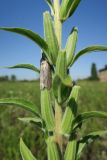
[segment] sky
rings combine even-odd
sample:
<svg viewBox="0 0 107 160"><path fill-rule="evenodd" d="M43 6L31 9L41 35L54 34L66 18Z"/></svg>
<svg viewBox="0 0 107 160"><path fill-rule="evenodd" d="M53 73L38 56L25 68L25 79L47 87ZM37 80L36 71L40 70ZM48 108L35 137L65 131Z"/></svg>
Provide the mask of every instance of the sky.
<svg viewBox="0 0 107 160"><path fill-rule="evenodd" d="M107 45L107 0L81 0L80 4L73 16L66 21L63 25L63 40L62 38L63 47L65 46L68 36L73 26L77 26L79 31L78 34L78 40L77 44L76 53L80 50L90 45ZM43 12L49 9L44 0L0 0L0 27L20 27L30 29L37 33L43 37L44 33L43 32ZM38 68L40 65L41 51L35 43L24 37L16 34L3 31L0 31L0 66L11 66L16 64L25 63L30 63L36 65ZM96 63L97 69L98 70L104 67L107 63L107 52L94 52L80 58L73 66L70 70L70 73L73 79L84 78L91 75L90 74L91 63ZM5 75L10 75L15 74L18 79L34 79L39 76L33 72L29 70L21 69L15 69L11 70L5 69L0 69L0 76Z"/></svg>

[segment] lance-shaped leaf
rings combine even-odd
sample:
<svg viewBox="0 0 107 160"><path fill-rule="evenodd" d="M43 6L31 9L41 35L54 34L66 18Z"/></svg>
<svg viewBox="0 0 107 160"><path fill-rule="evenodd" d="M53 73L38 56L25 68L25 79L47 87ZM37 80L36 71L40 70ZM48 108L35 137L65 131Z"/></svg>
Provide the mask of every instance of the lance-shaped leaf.
<svg viewBox="0 0 107 160"><path fill-rule="evenodd" d="M50 15L49 12L46 11L44 14L44 33L46 41L49 47L50 52L50 56L53 63L55 64L56 62L57 57L59 48L58 45L57 39L55 33L53 26L52 20Z"/></svg>
<svg viewBox="0 0 107 160"><path fill-rule="evenodd" d="M74 27L71 32L71 33L68 38L66 46L66 56L67 62L67 66L70 66L71 63L73 58L76 47L77 38L78 34L78 29L75 27Z"/></svg>
<svg viewBox="0 0 107 160"><path fill-rule="evenodd" d="M69 97L68 103L63 117L62 122L62 133L65 134L70 134L70 133L72 129L72 123L76 115L77 111L77 103L78 95L80 87L78 86L74 86Z"/></svg>
<svg viewBox="0 0 107 160"><path fill-rule="evenodd" d="M50 7L52 15L54 15L54 7L52 1L53 0L45 0L49 7Z"/></svg>
<svg viewBox="0 0 107 160"><path fill-rule="evenodd" d="M49 160L61 160L59 152L59 150L56 144L52 139L53 138L48 138L47 143L48 159Z"/></svg>
<svg viewBox="0 0 107 160"><path fill-rule="evenodd" d="M75 118L73 122L74 128L76 128L83 122L88 119L93 118L107 118L107 112L95 111L91 111L89 112L85 112L80 114Z"/></svg>
<svg viewBox="0 0 107 160"><path fill-rule="evenodd" d="M18 118L19 120L25 123L42 123L42 120L38 117L25 117L23 118Z"/></svg>
<svg viewBox="0 0 107 160"><path fill-rule="evenodd" d="M59 75L63 80L65 78L67 74L67 70L66 57L66 52L64 51L59 51L56 63L56 75Z"/></svg>
<svg viewBox="0 0 107 160"><path fill-rule="evenodd" d="M60 10L60 20L63 22L64 21L71 16L72 16L72 15L78 6L81 1L82 0L62 0L62 2Z"/></svg>
<svg viewBox="0 0 107 160"><path fill-rule="evenodd" d="M60 104L66 101L68 98L70 94L72 87L72 81L70 77L71 76L67 76L64 80L61 79L59 75L57 75L54 77L53 84L53 89L54 95L59 104Z"/></svg>
<svg viewBox="0 0 107 160"><path fill-rule="evenodd" d="M34 117L30 117L18 118L18 119L24 123L28 124L31 123L35 125L36 127L44 132L45 131L43 127L43 123L41 118L36 116Z"/></svg>
<svg viewBox="0 0 107 160"><path fill-rule="evenodd" d="M38 73L40 73L40 70L38 68L31 64L16 64L18 65L10 66L2 67L2 68L15 69L20 68L18 69L22 68L25 69L29 69Z"/></svg>
<svg viewBox="0 0 107 160"><path fill-rule="evenodd" d="M72 64L76 61L79 60L77 59L83 55L87 54L91 52L102 51L107 51L107 46L90 46L88 47L83 49L76 54L73 59Z"/></svg>
<svg viewBox="0 0 107 160"><path fill-rule="evenodd" d="M102 131L98 131L92 132L87 135L83 137L78 141L78 144L77 151L78 149L77 156L79 159L83 150L86 146L88 144L92 142L98 138L103 136L103 135L107 134L107 130L100 130Z"/></svg>
<svg viewBox="0 0 107 160"><path fill-rule="evenodd" d="M38 116L40 116L40 112L38 107L34 104L31 102L27 101L23 99L13 98L4 98L0 99L0 105L4 105L2 106L7 105L15 105L29 111L37 115Z"/></svg>
<svg viewBox="0 0 107 160"><path fill-rule="evenodd" d="M41 90L41 111L43 120L44 120L48 131L53 131L55 126L55 122L54 115L52 107L51 99L49 90L48 89L45 89Z"/></svg>
<svg viewBox="0 0 107 160"><path fill-rule="evenodd" d="M42 38L36 33L30 30L22 28L14 28L0 27L0 30L2 30L16 33L24 36L28 38L29 39L30 39L38 45L44 52L50 63L51 63L51 60L49 56L49 51L48 46L44 39Z"/></svg>
<svg viewBox="0 0 107 160"><path fill-rule="evenodd" d="M22 139L21 137L20 142L20 152L23 160L37 160L33 155L26 145L25 144Z"/></svg>
<svg viewBox="0 0 107 160"><path fill-rule="evenodd" d="M76 158L77 153L76 155L77 147L77 139L76 141L75 137L74 137L70 140L69 141L66 148L64 156L64 160L75 160Z"/></svg>

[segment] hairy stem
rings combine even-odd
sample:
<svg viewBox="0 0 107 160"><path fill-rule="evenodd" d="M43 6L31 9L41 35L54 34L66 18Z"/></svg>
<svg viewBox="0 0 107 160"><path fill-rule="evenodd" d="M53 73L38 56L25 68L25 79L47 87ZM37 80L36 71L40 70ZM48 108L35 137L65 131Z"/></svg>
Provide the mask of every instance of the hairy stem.
<svg viewBox="0 0 107 160"><path fill-rule="evenodd" d="M55 101L55 141L58 145L62 154L63 150L62 152L63 145L63 141L61 133L61 128L62 114L62 109L60 105Z"/></svg>
<svg viewBox="0 0 107 160"><path fill-rule="evenodd" d="M59 14L60 10L60 0L54 0L54 7L55 11L54 20L54 26L57 39L58 40L59 48L61 48L62 36L62 23L61 23Z"/></svg>
<svg viewBox="0 0 107 160"><path fill-rule="evenodd" d="M56 102L55 103L55 140L59 147L61 151L62 152L63 152L62 149L63 146L62 141L61 129L62 113L62 109L60 105ZM62 37L62 26L59 15L60 9L60 0L54 0L54 7L55 11L54 20L54 25L56 36L58 41L59 49L61 49Z"/></svg>

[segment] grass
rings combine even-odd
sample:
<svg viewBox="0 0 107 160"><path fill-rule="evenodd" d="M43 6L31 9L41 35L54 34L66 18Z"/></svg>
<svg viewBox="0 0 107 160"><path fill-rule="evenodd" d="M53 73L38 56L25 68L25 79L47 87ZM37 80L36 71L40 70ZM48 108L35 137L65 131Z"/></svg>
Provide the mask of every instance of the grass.
<svg viewBox="0 0 107 160"><path fill-rule="evenodd" d="M23 124L23 126L17 118L20 117L27 116L31 115L30 114L21 109L12 106L8 107L2 107L1 105L0 110L0 160L13 160L11 159L18 160L22 158L20 158L19 147L19 136L23 136L25 141L27 144L31 149L34 154L40 157L40 160L41 160L45 159L42 157L46 157L45 152L46 154L45 148L46 148L44 143L43 142L43 136L40 131L38 131L34 126ZM103 83L90 81L81 81L77 83L80 84L81 88L79 98L79 112L91 110L96 110L107 111L107 97L106 99L107 91L107 83ZM40 93L39 86L38 82L0 82L0 98L12 97L16 97L23 98L27 100L30 100L35 103L40 107ZM101 160L99 159L105 160L106 152L107 145L103 139L100 143L100 141L95 143L95 145L93 142L93 150L89 145L89 150L86 150L84 155L83 156L84 159L87 160L87 155L89 155L88 152L91 152L92 158L91 156L91 160ZM103 129L107 129L107 120L101 119L89 119L84 125L84 129L83 134L92 130ZM29 134L29 130L31 131ZM35 136L35 132L37 133Z"/></svg>
<svg viewBox="0 0 107 160"><path fill-rule="evenodd" d="M82 108L79 107L79 112L95 110L100 111L107 111L107 97L106 99L107 91L107 83L102 83L97 81L93 82L95 81L90 82L92 81L84 81L79 83L81 87L79 99L79 106L82 106L80 107ZM92 120L88 121L86 126L90 125L89 126L91 127L86 127L86 131L92 130L92 128L95 130L103 128L101 129L107 129L106 122L107 124L107 120L91 119ZM93 123L94 122L96 123Z"/></svg>

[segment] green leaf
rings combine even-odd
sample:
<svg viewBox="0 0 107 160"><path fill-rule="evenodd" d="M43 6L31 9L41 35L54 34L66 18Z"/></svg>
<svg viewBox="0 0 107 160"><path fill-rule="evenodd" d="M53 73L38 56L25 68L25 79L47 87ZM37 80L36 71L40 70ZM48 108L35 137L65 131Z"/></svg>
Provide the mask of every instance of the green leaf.
<svg viewBox="0 0 107 160"><path fill-rule="evenodd" d="M64 114L63 116L62 123L62 128L61 126L62 130L62 133L65 134L70 134L70 133L72 130L72 123L76 115L77 111L77 103L78 95L80 87L78 86L74 86L69 97L68 103Z"/></svg>
<svg viewBox="0 0 107 160"><path fill-rule="evenodd" d="M52 4L52 0L45 0L46 2L46 4L47 2L49 6L50 6L54 5Z"/></svg>
<svg viewBox="0 0 107 160"><path fill-rule="evenodd" d="M55 97L60 104L61 102L61 98L59 98L60 94L59 95L59 90L60 88L59 87L61 84L62 83L61 78L57 75L56 75L53 80L53 92Z"/></svg>
<svg viewBox="0 0 107 160"><path fill-rule="evenodd" d="M99 136L99 137L104 135L107 134L107 130L101 130L99 131L95 131L88 134L87 136Z"/></svg>
<svg viewBox="0 0 107 160"><path fill-rule="evenodd" d="M71 32L71 33L68 38L66 46L66 56L67 62L67 66L70 66L71 63L73 58L76 46L77 39L78 33L78 29L75 27L74 27Z"/></svg>
<svg viewBox="0 0 107 160"><path fill-rule="evenodd" d="M62 22L66 20L68 18L73 15L74 12L78 6L81 1L82 0L62 0L60 11L60 19Z"/></svg>
<svg viewBox="0 0 107 160"><path fill-rule="evenodd" d="M55 97L59 104L64 103L66 101L70 94L72 87L72 81L70 77L71 76L68 76L64 79L62 80L59 75L55 75L54 79L53 80L53 92Z"/></svg>
<svg viewBox="0 0 107 160"><path fill-rule="evenodd" d="M65 86L72 87L73 85L72 80L70 75L66 75L65 79L62 80L62 81Z"/></svg>
<svg viewBox="0 0 107 160"><path fill-rule="evenodd" d="M4 98L0 99L0 105L5 105L3 104L8 105L16 105L29 111L35 114L40 116L40 112L38 107L34 104L30 102L23 99L13 98Z"/></svg>
<svg viewBox="0 0 107 160"><path fill-rule="evenodd" d="M69 141L66 148L64 156L64 160L75 160L76 158L76 153L77 149L76 151L77 147L77 140L74 138L70 140Z"/></svg>
<svg viewBox="0 0 107 160"><path fill-rule="evenodd" d="M24 36L32 40L33 41L42 49L49 61L51 64L50 56L49 58L49 53L48 46L44 39L42 38L36 33L30 30L22 28L14 28L0 27L0 30L2 30L16 33Z"/></svg>
<svg viewBox="0 0 107 160"><path fill-rule="evenodd" d="M40 73L40 70L38 68L31 64L16 64L18 65L11 66L7 67L9 66L3 67L2 68L16 69L19 68L29 69L36 72Z"/></svg>
<svg viewBox="0 0 107 160"><path fill-rule="evenodd" d="M82 152L85 147L87 143L79 143L77 146L77 160L79 160L80 157Z"/></svg>
<svg viewBox="0 0 107 160"><path fill-rule="evenodd" d="M92 142L96 139L106 134L107 134L107 130L103 130L105 131L102 130L100 131L98 131L92 132L85 136L80 139L78 143L78 150L77 157L79 158L80 157L82 152L86 145L87 144Z"/></svg>
<svg viewBox="0 0 107 160"><path fill-rule="evenodd" d="M107 135L107 130L99 130L101 131L96 131L92 132L81 138L78 142L81 143L90 143L97 138L98 138L105 135L106 133Z"/></svg>
<svg viewBox="0 0 107 160"><path fill-rule="evenodd" d="M52 0L45 0L49 7L50 7L52 15L54 15L54 9L53 5Z"/></svg>
<svg viewBox="0 0 107 160"><path fill-rule="evenodd" d="M53 138L48 138L47 143L48 159L49 160L61 160L60 157L59 151L57 146L56 143L51 139Z"/></svg>
<svg viewBox="0 0 107 160"><path fill-rule="evenodd" d="M48 131L53 131L55 126L55 122L54 115L52 107L51 99L50 95L50 91L48 89L44 89L42 90L41 91L41 111L43 120L44 120Z"/></svg>
<svg viewBox="0 0 107 160"><path fill-rule="evenodd" d="M83 49L77 53L73 59L72 64L76 61L79 60L77 59L83 55L87 54L91 52L102 51L107 51L107 46L90 46L88 47Z"/></svg>
<svg viewBox="0 0 107 160"><path fill-rule="evenodd" d="M18 118L18 119L24 123L29 124L30 123L34 124L37 128L38 129L42 130L44 132L45 131L43 127L42 119L36 116L34 117L30 117Z"/></svg>
<svg viewBox="0 0 107 160"><path fill-rule="evenodd" d="M23 118L18 118L19 120L25 123L42 123L42 120L38 117L25 117Z"/></svg>
<svg viewBox="0 0 107 160"><path fill-rule="evenodd" d="M73 2L70 8L69 17L73 15L73 14L77 8L81 1L82 0L73 0Z"/></svg>
<svg viewBox="0 0 107 160"><path fill-rule="evenodd" d="M91 112L85 112L80 114L74 119L73 124L76 129L82 122L83 122L88 119L93 118L107 118L107 112L93 111L89 111Z"/></svg>
<svg viewBox="0 0 107 160"><path fill-rule="evenodd" d="M67 69L66 58L66 52L64 51L59 51L56 63L56 73L55 74L60 76L62 79L66 78L67 73Z"/></svg>
<svg viewBox="0 0 107 160"><path fill-rule="evenodd" d="M49 48L50 52L50 56L53 63L54 64L56 64L57 54L58 56L58 51L59 49L57 40L53 25L51 17L49 13L49 12L46 11L43 15L44 15L44 30L45 38Z"/></svg>
<svg viewBox="0 0 107 160"><path fill-rule="evenodd" d="M23 160L37 160L32 154L31 152L25 144L22 139L21 137L20 142L20 152Z"/></svg>

